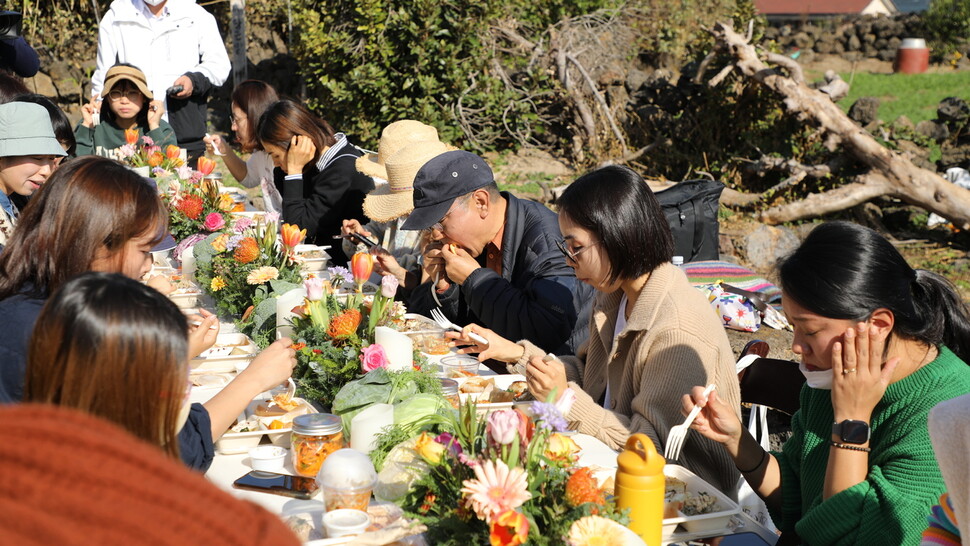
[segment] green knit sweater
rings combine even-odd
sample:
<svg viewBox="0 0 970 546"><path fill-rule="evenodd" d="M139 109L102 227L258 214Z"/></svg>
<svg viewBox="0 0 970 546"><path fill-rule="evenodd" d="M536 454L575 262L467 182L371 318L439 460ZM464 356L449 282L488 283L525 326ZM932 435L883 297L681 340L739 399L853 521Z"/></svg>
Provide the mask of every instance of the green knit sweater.
<svg viewBox="0 0 970 546"><path fill-rule="evenodd" d="M792 420L792 437L776 455L782 472L782 510L771 514L776 525L783 531L795 530L804 543L814 545L843 544L903 545L919 543L921 534L927 525L926 515L946 489L938 467L928 433L927 418L929 411L938 403L970 392L970 367L947 348L941 347L937 358L913 374L889 386L883 398L872 412L869 469L866 480L823 501L822 494L834 418L830 391L803 387L800 397L801 405Z"/></svg>
<svg viewBox="0 0 970 546"><path fill-rule="evenodd" d="M92 128L88 128L79 122L75 129L75 137L77 145L76 156L98 154L98 148L102 149L103 153L118 148L126 143L124 130L106 120ZM154 145L159 146L163 152L167 145L177 145L177 140L173 128L164 120L160 120L158 129L149 130L147 126L140 125L136 127L140 135L146 135L154 141Z"/></svg>

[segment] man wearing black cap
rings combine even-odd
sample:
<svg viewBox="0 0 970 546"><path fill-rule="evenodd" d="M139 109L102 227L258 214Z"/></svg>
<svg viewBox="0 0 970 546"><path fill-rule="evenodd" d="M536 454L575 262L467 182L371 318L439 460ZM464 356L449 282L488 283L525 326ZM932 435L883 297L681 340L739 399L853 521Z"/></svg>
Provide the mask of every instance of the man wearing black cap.
<svg viewBox="0 0 970 546"><path fill-rule="evenodd" d="M408 304L409 311L428 315L431 309L439 306L448 318L459 324L478 323L509 339L527 339L548 351L557 352L576 349L581 340L569 338L576 325L579 307L591 299L557 249L556 242L561 237L556 214L540 204L519 199L507 192L499 192L490 169L480 157L465 151L450 151L431 159L417 173L414 183L414 209L402 226L405 230L430 229L432 243L426 247L423 257L422 284L414 291ZM585 337L586 328L576 328L579 337Z"/></svg>

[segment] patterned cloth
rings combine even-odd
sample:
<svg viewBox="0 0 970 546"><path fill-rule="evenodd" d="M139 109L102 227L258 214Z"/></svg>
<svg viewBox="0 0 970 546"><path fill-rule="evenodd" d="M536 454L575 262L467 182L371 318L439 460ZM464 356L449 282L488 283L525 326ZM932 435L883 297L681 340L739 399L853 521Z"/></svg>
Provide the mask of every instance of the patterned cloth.
<svg viewBox="0 0 970 546"><path fill-rule="evenodd" d="M697 261L685 264L682 267L693 285L713 284L719 280L729 285L749 291L763 293L765 302L770 302L781 298L781 289L753 271L742 266L728 262L710 260L712 261Z"/></svg>
<svg viewBox="0 0 970 546"><path fill-rule="evenodd" d="M924 532L920 543L921 546L944 545L957 545L961 544L961 539L952 505L948 494L945 493L940 497L939 504L933 507L930 515L928 516L929 526Z"/></svg>

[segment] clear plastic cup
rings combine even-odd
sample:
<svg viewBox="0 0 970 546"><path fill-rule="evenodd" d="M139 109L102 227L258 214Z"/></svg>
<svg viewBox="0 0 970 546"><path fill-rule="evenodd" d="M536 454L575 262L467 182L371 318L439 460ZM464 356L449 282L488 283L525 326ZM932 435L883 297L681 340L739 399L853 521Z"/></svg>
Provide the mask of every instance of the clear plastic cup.
<svg viewBox="0 0 970 546"><path fill-rule="evenodd" d="M344 509L360 510L366 512L369 505L374 485L372 482L370 485L359 487L334 487L325 485L322 487L326 509L329 512L333 510Z"/></svg>
<svg viewBox="0 0 970 546"><path fill-rule="evenodd" d="M452 355L441 358L439 376L445 378L456 379L460 379L477 376L479 375L479 363L476 358L468 355Z"/></svg>

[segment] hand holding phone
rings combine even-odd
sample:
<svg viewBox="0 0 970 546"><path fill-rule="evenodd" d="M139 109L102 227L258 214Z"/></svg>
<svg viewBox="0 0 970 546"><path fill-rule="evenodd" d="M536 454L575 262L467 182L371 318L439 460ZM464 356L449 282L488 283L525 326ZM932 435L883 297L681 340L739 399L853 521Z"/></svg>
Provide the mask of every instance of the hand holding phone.
<svg viewBox="0 0 970 546"><path fill-rule="evenodd" d="M166 90L166 95L171 96L175 96L182 92L185 88L181 85L173 85Z"/></svg>
<svg viewBox="0 0 970 546"><path fill-rule="evenodd" d="M349 239L353 242L363 244L368 247L368 249L375 247L377 243L370 239L360 234L356 233L347 233L349 234L337 235L333 236L334 239Z"/></svg>
<svg viewBox="0 0 970 546"><path fill-rule="evenodd" d="M233 483L234 488L274 494L301 499L310 499L318 489L315 477L306 477L254 470L242 476Z"/></svg>

